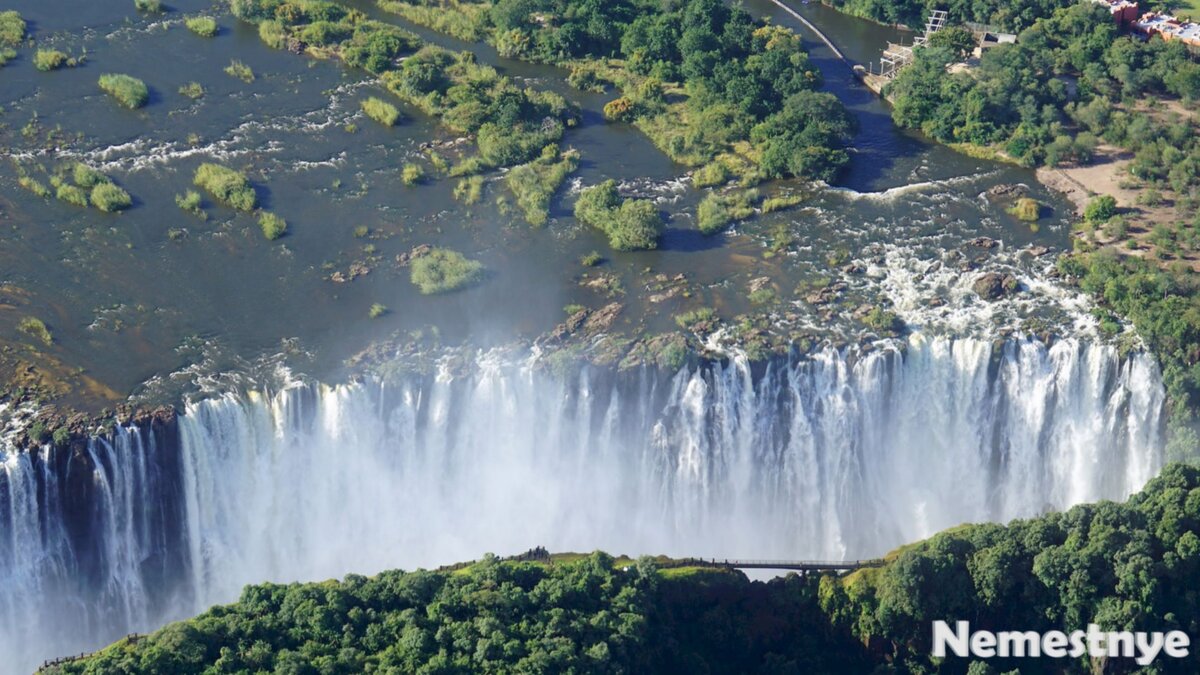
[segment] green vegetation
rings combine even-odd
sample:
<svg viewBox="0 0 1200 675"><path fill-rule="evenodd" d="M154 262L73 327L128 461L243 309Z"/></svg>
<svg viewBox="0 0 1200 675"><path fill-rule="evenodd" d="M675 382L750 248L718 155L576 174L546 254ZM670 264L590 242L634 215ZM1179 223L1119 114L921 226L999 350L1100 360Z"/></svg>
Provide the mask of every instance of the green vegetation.
<svg viewBox="0 0 1200 675"><path fill-rule="evenodd" d="M462 202L466 205L472 205L477 203L481 200L484 181L482 176L471 176L461 180L456 185L453 192L454 198Z"/></svg>
<svg viewBox="0 0 1200 675"><path fill-rule="evenodd" d="M6 47L13 48L18 47L23 43L27 26L26 23L18 12L11 10L0 12L0 47Z"/></svg>
<svg viewBox="0 0 1200 675"><path fill-rule="evenodd" d="M111 183L106 182L95 185L91 190L90 199L93 206L104 212L114 212L128 209L132 204L132 198L125 190Z"/></svg>
<svg viewBox="0 0 1200 675"><path fill-rule="evenodd" d="M752 189L730 194L709 193L699 204L697 212L697 222L699 230L706 235L714 234L732 222L745 219L753 215L755 211L754 203L758 198L758 191Z"/></svg>
<svg viewBox="0 0 1200 675"><path fill-rule="evenodd" d="M410 265L410 278L412 283L417 286L421 293L427 295L451 292L476 283L483 277L483 265L479 262L467 259L459 252L442 248L436 248L412 261Z"/></svg>
<svg viewBox="0 0 1200 675"><path fill-rule="evenodd" d="M804 198L799 195L778 195L764 199L760 207L763 214L766 214L787 209L797 205L803 202Z"/></svg>
<svg viewBox="0 0 1200 675"><path fill-rule="evenodd" d="M277 239L285 234L288 228L286 221L281 217L271 212L263 211L259 217L259 224L263 234L267 240L273 240Z"/></svg>
<svg viewBox="0 0 1200 675"><path fill-rule="evenodd" d="M529 224L539 227L545 224L549 216L550 199L566 179L578 167L579 153L573 149L558 153L557 146L548 145L540 157L532 162L516 167L509 171L505 182L516 198L517 203Z"/></svg>
<svg viewBox="0 0 1200 675"><path fill-rule="evenodd" d="M255 77L254 73L251 67L236 59L231 61L229 65L224 68L224 72L230 76L241 80L246 83L250 83L254 81Z"/></svg>
<svg viewBox="0 0 1200 675"><path fill-rule="evenodd" d="M100 184L111 182L109 178L103 173L81 162L75 164L72 169L73 178L75 183L81 187L90 189Z"/></svg>
<svg viewBox="0 0 1200 675"><path fill-rule="evenodd" d="M200 213L202 208L202 199L199 192L192 190L187 190L185 193L175 196L175 203L181 209L196 214Z"/></svg>
<svg viewBox="0 0 1200 675"><path fill-rule="evenodd" d="M717 318L716 311L710 308L705 307L692 310L679 315L675 316L675 322L681 328L689 330L696 330L707 325L711 325Z"/></svg>
<svg viewBox="0 0 1200 675"><path fill-rule="evenodd" d="M1035 222L1039 220L1041 216L1042 206L1037 200L1027 197L1023 197L1018 199L1014 205L1009 210L1010 213L1020 220L1028 222Z"/></svg>
<svg viewBox="0 0 1200 675"><path fill-rule="evenodd" d="M585 267L593 267L599 265L603 260L603 256L597 251L592 251L580 257L580 264Z"/></svg>
<svg viewBox="0 0 1200 675"><path fill-rule="evenodd" d="M1200 566L1200 468L1173 463L1126 503L1101 502L1010 524L963 525L888 554L882 567L862 569L846 575L814 574L754 582L732 570L704 568L665 559L616 559L601 552L521 561L484 560L442 571L384 572L373 578L352 575L339 582L248 586L237 603L219 607L134 642L123 640L91 656L59 666L62 673L111 675L193 672L358 672L799 673L922 673L1095 672L1088 656L1046 661L1044 668L1027 658L994 658L982 666L965 659L931 657L931 622L967 617L973 626L1042 632L1099 624L1100 630L1198 631L1200 597L1193 589ZM1193 672L1194 661L1160 659L1147 672ZM1133 662L1109 658L1106 670L1134 672Z"/></svg>
<svg viewBox="0 0 1200 675"><path fill-rule="evenodd" d="M36 69L40 71L46 72L58 69L68 64L71 60L66 53L57 50L49 49L38 49L35 54L33 61Z"/></svg>
<svg viewBox="0 0 1200 675"><path fill-rule="evenodd" d="M580 195L574 207L574 214L580 221L599 229L607 234L610 246L616 250L654 249L664 224L656 207L648 200L623 199L618 194L615 181L611 179L584 190Z"/></svg>
<svg viewBox="0 0 1200 675"><path fill-rule="evenodd" d="M134 4L136 9L141 12L152 13L159 13L163 12L163 6L160 0L134 0Z"/></svg>
<svg viewBox="0 0 1200 675"><path fill-rule="evenodd" d="M413 34L390 25L367 19L362 13L334 3L311 0L281 3L277 0L235 0L230 4L234 14L243 20L260 23L260 37L273 46L304 43L313 55L341 58L347 64L378 75L387 89L404 101L437 118L454 131L474 135L480 151L472 166L478 170L526 163L537 157L546 145L559 142L565 127L576 122L575 114L562 96L519 86L493 69L476 63L471 52L454 53L437 47L426 46Z"/></svg>
<svg viewBox="0 0 1200 675"><path fill-rule="evenodd" d="M205 16L199 16L195 17L190 17L185 20L186 27L192 32L200 36L210 38L217 35L219 28L217 22L213 18Z"/></svg>
<svg viewBox="0 0 1200 675"><path fill-rule="evenodd" d="M177 92L193 100L196 100L203 97L206 92L202 85L200 83L193 81L181 86Z"/></svg>
<svg viewBox="0 0 1200 675"><path fill-rule="evenodd" d="M369 318L373 319L378 318L386 314L388 310L385 305L378 303L373 303L369 309L368 314Z"/></svg>
<svg viewBox="0 0 1200 675"><path fill-rule="evenodd" d="M692 174L693 184L697 188L718 186L727 183L732 177L732 173L726 166L724 162L718 160L710 163L698 169Z"/></svg>
<svg viewBox="0 0 1200 675"><path fill-rule="evenodd" d="M45 198L50 197L53 193L46 185L34 178L27 175L21 175L18 179L19 186L31 192L40 197Z"/></svg>
<svg viewBox="0 0 1200 675"><path fill-rule="evenodd" d="M1117 214L1117 204L1114 197L1107 195L1100 195L1089 201L1084 210L1084 219L1090 223L1105 223Z"/></svg>
<svg viewBox="0 0 1200 675"><path fill-rule="evenodd" d="M408 163L402 168L401 175L401 179L405 186L411 186L416 185L424 181L425 177L425 172L421 165L413 163Z"/></svg>
<svg viewBox="0 0 1200 675"><path fill-rule="evenodd" d="M122 74L102 74L99 79L98 84L102 90L127 108L134 109L142 107L148 102L149 92L144 82L136 78Z"/></svg>
<svg viewBox="0 0 1200 675"><path fill-rule="evenodd" d="M367 116L385 126L392 127L401 119L401 113L394 105L375 97L369 97L361 102L361 108Z"/></svg>
<svg viewBox="0 0 1200 675"><path fill-rule="evenodd" d="M47 347L51 346L53 339L51 334L45 323L41 320L35 317L25 317L19 321L17 328L20 332L28 336L37 340Z"/></svg>
<svg viewBox="0 0 1200 675"><path fill-rule="evenodd" d="M242 173L217 164L207 163L199 165L194 176L194 184L210 193L217 200L237 210L247 212L253 210L257 203L257 197L253 187Z"/></svg>
<svg viewBox="0 0 1200 675"><path fill-rule="evenodd" d="M89 204L89 195L87 191L78 186L69 184L60 180L55 187L55 195L58 200L77 206L86 208Z"/></svg>
<svg viewBox="0 0 1200 675"><path fill-rule="evenodd" d="M494 2L387 1L381 7L433 28L486 37L504 56L565 66L587 76L578 82L590 89L602 89L607 81L620 87L622 95L604 107L607 119L633 123L674 160L689 166L704 166L721 157L748 182L779 175L829 180L848 160L844 148L852 122L834 96L813 92L822 83L793 31L756 22L743 10L717 0L583 2L568 0L498 0Z"/></svg>

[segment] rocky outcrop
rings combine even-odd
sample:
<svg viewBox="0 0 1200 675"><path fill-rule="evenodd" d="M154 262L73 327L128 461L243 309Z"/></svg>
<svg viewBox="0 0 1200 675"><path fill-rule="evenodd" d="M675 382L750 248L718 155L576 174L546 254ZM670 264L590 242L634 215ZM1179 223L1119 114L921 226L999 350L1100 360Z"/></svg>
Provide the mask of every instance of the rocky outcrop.
<svg viewBox="0 0 1200 675"><path fill-rule="evenodd" d="M991 301L998 300L1016 291L1019 286L1019 282L1012 274L995 272L989 272L978 276L973 285L973 291L983 299Z"/></svg>

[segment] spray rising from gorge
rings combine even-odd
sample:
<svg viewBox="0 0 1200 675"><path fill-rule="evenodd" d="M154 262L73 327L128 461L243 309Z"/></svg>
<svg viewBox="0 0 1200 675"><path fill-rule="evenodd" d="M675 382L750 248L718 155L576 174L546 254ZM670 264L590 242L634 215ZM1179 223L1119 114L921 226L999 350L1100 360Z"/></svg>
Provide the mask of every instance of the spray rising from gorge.
<svg viewBox="0 0 1200 675"><path fill-rule="evenodd" d="M866 558L964 521L1002 521L1088 501L1127 496L1155 474L1162 463L1160 425L1164 394L1155 362L1145 354L1082 341L932 339L916 336L876 349L826 349L753 367L741 356L671 372L588 368L560 374L485 352L468 368L332 387L294 383L272 395L232 394L189 404L182 415L145 421L75 447L6 454L0 479L0 516L8 526L0 543L0 647L26 665L46 656L81 649L234 599L246 583L324 578L474 558L483 550L509 554L539 544L555 550L592 550L725 557Z"/></svg>

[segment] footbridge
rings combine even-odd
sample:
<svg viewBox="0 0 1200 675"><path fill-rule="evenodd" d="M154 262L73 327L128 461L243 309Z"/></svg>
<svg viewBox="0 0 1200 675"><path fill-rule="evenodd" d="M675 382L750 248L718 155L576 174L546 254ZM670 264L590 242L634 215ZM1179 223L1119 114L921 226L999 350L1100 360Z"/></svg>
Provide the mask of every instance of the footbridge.
<svg viewBox="0 0 1200 675"><path fill-rule="evenodd" d="M700 558L675 559L665 563L659 563L660 567L668 568L675 567L700 567L744 570L748 569L785 570L804 573L815 572L847 572L865 568L882 567L886 562L882 559L843 561L760 560Z"/></svg>

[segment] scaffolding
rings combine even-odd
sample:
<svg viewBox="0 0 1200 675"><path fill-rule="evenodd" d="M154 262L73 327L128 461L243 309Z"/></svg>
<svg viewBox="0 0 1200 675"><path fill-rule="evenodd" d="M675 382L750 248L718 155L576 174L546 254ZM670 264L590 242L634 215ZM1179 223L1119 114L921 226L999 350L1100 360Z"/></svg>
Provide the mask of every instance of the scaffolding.
<svg viewBox="0 0 1200 675"><path fill-rule="evenodd" d="M924 34L916 38L911 46L889 43L880 58L879 73L875 73L874 64L870 64L870 73L888 79L893 79L901 70L912 62L914 58L914 49L927 44L930 38L945 27L949 12L942 10L933 10L930 14L927 21Z"/></svg>

